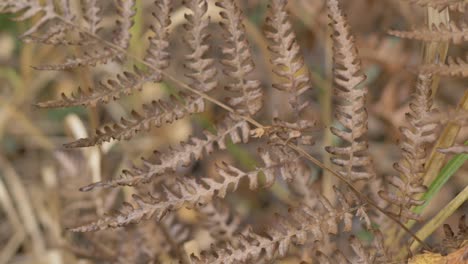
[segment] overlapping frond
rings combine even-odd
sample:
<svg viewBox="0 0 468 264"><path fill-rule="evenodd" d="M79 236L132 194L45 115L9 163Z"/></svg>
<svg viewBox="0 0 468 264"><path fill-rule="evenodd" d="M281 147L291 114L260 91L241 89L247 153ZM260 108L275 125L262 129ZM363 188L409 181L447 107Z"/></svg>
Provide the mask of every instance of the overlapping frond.
<svg viewBox="0 0 468 264"><path fill-rule="evenodd" d="M102 20L102 18L100 14L101 9L98 4L98 0L84 0L82 1L83 5L83 16L84 20L86 23L87 30L92 34L96 34L101 29L101 25L100 24Z"/></svg>
<svg viewBox="0 0 468 264"><path fill-rule="evenodd" d="M47 70L62 71L84 66L95 66L99 64L105 64L112 60L116 58L120 53L113 49L107 47L103 47L90 51L84 51L82 56L75 57L71 58L67 58L65 62L59 64L55 64L32 66L38 70Z"/></svg>
<svg viewBox="0 0 468 264"><path fill-rule="evenodd" d="M165 229L163 233L168 234L166 238L170 243L172 247L179 247L190 238L192 232L191 228L185 225L178 220L176 214L167 214L164 218L159 224L160 228Z"/></svg>
<svg viewBox="0 0 468 264"><path fill-rule="evenodd" d="M460 44L468 40L468 25L465 23L456 24L455 22L451 21L449 25L442 24L438 26L433 25L431 29L423 28L411 31L397 31L393 30L389 31L389 34L402 38L414 39L428 42L433 41L451 41L456 44Z"/></svg>
<svg viewBox="0 0 468 264"><path fill-rule="evenodd" d="M254 64L250 50L250 46L246 37L244 27L242 23L242 12L233 1L229 0L216 1L216 5L223 9L220 14L224 21L220 24L226 33L225 38L227 41L226 45L222 50L224 57L221 61L225 68L223 72L233 80L225 89L236 93L236 97L228 97L229 104L235 108L239 113L253 115L259 111L262 107L263 93L260 85L260 81L252 79L248 76L254 70Z"/></svg>
<svg viewBox="0 0 468 264"><path fill-rule="evenodd" d="M103 82L101 81L94 89L89 87L88 91L83 91L80 87L75 94L68 96L62 93L62 99L41 102L37 104L40 107L50 108L78 106L95 106L99 104L104 104L110 101L119 99L123 95L129 95L135 91L139 91L146 82L153 81L158 81L159 74L145 73L135 67L133 72L125 71L121 74L117 74L116 78L107 80Z"/></svg>
<svg viewBox="0 0 468 264"><path fill-rule="evenodd" d="M161 1L156 1L155 4L156 10L153 14L153 23L150 28L154 35L150 37L150 45L147 51L147 54L144 61L152 65L156 69L160 71L166 69L169 65L170 59L170 55L167 50L169 46L169 27L171 23L170 15L172 10L171 0L163 0Z"/></svg>
<svg viewBox="0 0 468 264"><path fill-rule="evenodd" d="M94 66L98 64L104 64L110 61L122 59L125 55L125 53L121 51L127 49L129 45L131 36L130 29L133 25L133 19L136 13L133 9L135 4L135 0L122 1L124 0L117 0L118 18L116 22L116 27L112 41L113 46L105 45L99 42L95 43L93 50L89 51L84 51L82 55L71 58L67 58L65 63L35 66L34 68L40 70L65 70L85 66ZM90 31L81 32L80 36L88 36L93 39L100 38L92 30L96 31L97 24L93 26L88 25L87 30ZM96 19L95 23L99 23L99 18L95 17L95 14L89 14L92 18ZM90 12L97 12L93 6L88 6L94 10ZM87 42L86 38L81 41ZM79 42L73 44L81 44Z"/></svg>
<svg viewBox="0 0 468 264"><path fill-rule="evenodd" d="M51 21L56 18L56 14L54 10L54 5L52 0L47 0L45 4L41 4L41 1L37 0L5 0L0 3L0 13L18 13L23 12L18 16L14 19L18 21L23 21L32 18L38 14L42 14L41 18L34 23L27 31L22 34L22 37L26 37L31 35L35 33L43 27L47 22Z"/></svg>
<svg viewBox="0 0 468 264"><path fill-rule="evenodd" d="M344 128L343 129L332 127L331 132L335 135L343 140L347 145L343 147L334 147L330 146L325 149L334 156L330 160L341 168L339 172L345 177L353 181L372 178L375 174L370 156L368 152L367 131L368 116L365 106L366 102L367 88L362 85L366 77L361 71L361 64L357 54L354 37L350 33L349 25L341 11L337 0L328 0L327 5L334 32L333 37L334 45L333 49L334 53L334 71L335 93L339 102L336 106L336 118Z"/></svg>
<svg viewBox="0 0 468 264"><path fill-rule="evenodd" d="M115 34L115 38L112 42L117 45L121 48L125 50L129 47L131 36L130 30L134 23L133 17L135 16L136 12L134 9L135 4L135 0L117 0L117 13L119 18L117 19L116 24L117 28Z"/></svg>
<svg viewBox="0 0 468 264"><path fill-rule="evenodd" d="M163 125L171 123L189 114L199 113L205 111L205 103L203 98L193 96L189 96L181 93L179 99L172 95L169 101L154 101L150 104L143 105L143 110L140 114L136 111L131 112L131 118L127 119L123 118L117 123L105 125L101 128L96 130L95 135L89 138L83 138L76 141L63 145L66 147L85 147L97 145L113 140L128 140L141 131L148 130L152 127L159 127Z"/></svg>
<svg viewBox="0 0 468 264"><path fill-rule="evenodd" d="M170 187L163 187L163 194L158 196L149 194L144 198L138 195L133 195L134 204L124 203L120 211L114 215L105 216L97 221L83 226L71 229L73 232L86 232L119 227L149 219L153 217L160 221L167 212L178 209L184 206L191 208L204 205L211 201L214 197L224 198L228 192L236 191L242 179L248 179L250 188L255 189L261 187L259 173L265 174L265 181L264 186L271 186L275 180L276 173L280 175L285 179L289 179L293 177L293 171L289 171L285 165L297 162L296 159L291 160L281 159L280 161L278 156L273 156L269 151L259 150L259 154L263 161L265 166L249 172L245 172L231 165L224 163L217 166L216 170L221 180L217 180L210 178L203 178L198 181L195 179L186 177L177 179L175 184Z"/></svg>
<svg viewBox="0 0 468 264"><path fill-rule="evenodd" d="M397 211L390 212L398 217L403 223L410 219L418 220L419 216L411 211L411 207L420 205L425 202L418 199L418 196L426 191L426 187L423 184L424 164L426 163L427 149L437 138L436 132L437 124L433 123L421 124L421 120L430 115L433 111L432 107L433 101L431 95L431 86L432 76L428 75L420 74L418 79L418 83L412 99L410 103L411 112L407 114L408 127L402 127L401 132L403 137L400 144L402 151L402 159L394 165L395 169L400 173L400 177L394 176L389 178L389 183L396 187L399 193L388 191L380 191L380 196L391 204L397 207Z"/></svg>
<svg viewBox="0 0 468 264"><path fill-rule="evenodd" d="M276 67L273 71L281 80L273 84L273 88L289 93L289 102L292 108L294 114L299 114L309 103L300 101L300 96L311 87L308 69L304 65L304 61L300 52L300 48L296 40L296 36L294 32L286 10L287 0L273 0L269 5L269 14L266 20L267 27L266 36L272 43L269 48L273 55L272 62Z"/></svg>
<svg viewBox="0 0 468 264"><path fill-rule="evenodd" d="M239 233L241 229L241 218L220 202L216 203L215 201L212 203L210 203L200 208L198 211L201 217L202 226L204 227L209 231L211 236L217 241L228 241L232 239L234 235Z"/></svg>
<svg viewBox="0 0 468 264"><path fill-rule="evenodd" d="M430 7L434 8L438 10L441 10L445 8L449 8L452 10L458 10L463 11L467 5L468 3L464 0L406 0L409 2L420 5L421 6Z"/></svg>
<svg viewBox="0 0 468 264"><path fill-rule="evenodd" d="M463 214L460 218L458 224L458 231L455 233L451 226L448 224L444 224L443 228L444 226L445 239L443 240L444 248L446 248L447 249L443 251L450 251L462 248L463 248L464 245L466 248L466 241L468 241L468 226L466 222L466 214ZM446 253L448 252L444 252L442 253Z"/></svg>
<svg viewBox="0 0 468 264"><path fill-rule="evenodd" d="M243 120L236 120L228 118L221 124L220 124L216 133L205 132L205 138L192 137L186 142L182 142L178 148L171 148L167 151L163 153L155 152L154 157L155 163L143 158L143 166L134 166L130 170L126 170L116 179L93 183L80 189L82 191L89 191L95 188L110 188L120 186L134 186L139 184L148 182L152 179L159 177L153 182L159 182L164 181L163 174L179 166L185 166L189 164L194 160L200 160L204 155L204 153L210 153L214 150L216 145L219 149L226 149L227 139L231 139L232 143L247 143L249 139L249 134L250 130L247 122Z"/></svg>
<svg viewBox="0 0 468 264"><path fill-rule="evenodd" d="M188 1L187 5L192 13L184 15L188 23L184 25L187 34L185 40L190 48L191 53L187 57L187 62L185 65L190 72L185 75L192 81L192 87L200 91L205 92L211 91L212 89L216 88L217 84L216 78L217 71L212 58L206 58L208 52L210 48L207 42L208 35L207 30L209 24L209 20L206 16L208 5L206 0L196 0L192 1Z"/></svg>
<svg viewBox="0 0 468 264"><path fill-rule="evenodd" d="M449 56L446 63L436 64L428 64L420 66L420 71L427 74L432 74L444 76L459 77L468 77L468 57L467 55L465 59L460 57L454 58Z"/></svg>
<svg viewBox="0 0 468 264"><path fill-rule="evenodd" d="M316 251L316 255L320 263L327 264L337 263L335 264L344 264L359 263L363 264L384 263L389 263L389 260L386 255L385 250L383 246L383 240L381 236L381 233L376 230L372 230L371 234L375 235L371 245L364 245L358 238L353 235L349 236L348 242L350 247L354 253L355 256L347 258L340 250L335 250L331 255L327 255L320 251Z"/></svg>
<svg viewBox="0 0 468 264"><path fill-rule="evenodd" d="M468 154L468 146L466 145L455 145L453 146L448 148L444 148L438 149L439 152L449 154Z"/></svg>
<svg viewBox="0 0 468 264"><path fill-rule="evenodd" d="M290 247L294 245L301 245L308 241L315 241L319 243L327 239L329 235L336 235L339 229L338 224L344 219L347 230L351 228L353 213L356 209L348 205L342 204L340 208L334 208L328 200L322 197L321 201L323 206L313 209L303 205L299 208L292 209L287 216L276 216L277 221L275 225L267 229L266 234L262 235L255 233L251 230L247 230L235 238L232 243L220 246L213 246L211 252L205 252L200 259L193 257L192 258L195 263L253 263L259 259L270 261L285 256L288 252Z"/></svg>

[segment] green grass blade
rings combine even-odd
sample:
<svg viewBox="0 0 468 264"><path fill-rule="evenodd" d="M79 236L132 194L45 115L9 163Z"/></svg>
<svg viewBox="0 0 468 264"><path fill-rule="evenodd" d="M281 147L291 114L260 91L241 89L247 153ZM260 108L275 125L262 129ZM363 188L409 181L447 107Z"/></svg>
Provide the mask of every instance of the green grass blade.
<svg viewBox="0 0 468 264"><path fill-rule="evenodd" d="M426 193L425 192L421 200L427 201L423 205L416 207L413 211L420 214L429 203L432 198L438 193L443 186L458 170L468 159L468 154L458 154L451 159L442 169L436 178L431 184L428 189ZM468 141L464 143L468 146Z"/></svg>

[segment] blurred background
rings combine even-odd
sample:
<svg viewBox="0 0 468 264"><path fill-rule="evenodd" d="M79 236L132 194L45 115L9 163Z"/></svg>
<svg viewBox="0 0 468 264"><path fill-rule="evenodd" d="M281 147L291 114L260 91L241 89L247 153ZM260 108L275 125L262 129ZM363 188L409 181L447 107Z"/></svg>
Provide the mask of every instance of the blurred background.
<svg viewBox="0 0 468 264"><path fill-rule="evenodd" d="M112 256L121 255L131 263L149 263L141 256L132 256L135 247L144 247L149 256L159 249L156 263L170 263L180 252L164 251L166 242L161 227L143 223L141 228L129 228L93 234L72 234L65 229L87 222L115 208L116 201L127 199L135 191L125 188L87 193L78 192L78 188L99 180L118 176L122 169L130 167L132 163L141 163L140 157L150 157L154 150L164 151L193 135L200 135L204 129L210 130L224 114L223 110L211 105L206 112L179 120L171 125L141 133L129 141L113 142L102 146L83 149L65 149L62 144L92 134L96 128L129 115L132 109L140 110L140 104L168 97L179 89L169 83L145 84L142 91L108 104L92 108L74 107L59 109L39 109L35 103L60 97L61 93L70 94L79 88L89 87L105 76L111 76L123 70L121 65L110 63L93 69L87 68L61 72L34 70L32 66L62 62L67 58L80 52L76 47L55 47L22 42L19 37L30 23L12 21L13 15L0 15L0 263L113 263ZM416 66L421 64L422 42L399 39L386 33L391 29L407 30L425 26L427 20L424 8L396 0L354 0L343 2L363 63L369 89L368 103L371 150L378 171L383 175L396 174L391 165L401 157L397 143L400 136L398 128L405 124L404 116L408 109L409 94L414 90ZM306 63L312 74L313 90L305 96L312 102L305 115L317 120L320 128L332 126L331 47L329 22L323 0L290 0L288 8ZM238 1L246 17L245 24L256 66L255 75L262 83L267 95L264 108L257 118L265 123L277 116L287 119L291 112L286 98L270 87L273 80L267 47L268 42L263 33L268 1L262 0ZM242 225L262 226L268 224L273 213L284 209L284 205L290 204L293 196L280 181L272 189L254 193L245 188L229 196L228 203L232 210L246 219ZM180 230L168 229L181 239L170 243L179 243L188 253L209 247L209 236L197 222L203 221L194 210L181 210L159 225L181 226ZM258 161L255 152L257 144L230 145L227 151L216 151L207 158L187 168L181 168L177 173L209 176L213 174L213 164L222 160L237 164L244 169L253 169ZM169 72L177 77L183 69L185 44L182 37L185 10L180 1L174 1L174 15L172 19L171 49L172 59ZM151 23L152 1L137 0L136 24L132 29L131 53L142 58L148 45L148 27ZM467 89L467 80L460 78L442 78L436 97L436 107L443 110L453 109ZM467 185L468 166L464 165L441 190L424 214L425 220L433 215ZM317 142L311 153L322 160L328 160L323 147L334 141L325 128L316 133ZM104 27L111 28L116 18L114 1L100 1ZM313 173L307 181L311 188L321 189L323 172L313 167ZM219 57L222 40L221 34L211 34L212 56ZM468 52L468 45L450 45L448 55L461 57ZM209 11L214 31L218 30L218 10L214 8ZM456 140L460 143L468 139L468 129L463 129ZM433 241L439 241L444 231L438 230L433 236ZM447 223L456 224L460 214L454 214ZM76 12L80 13L79 1L72 0ZM218 92L217 98L224 99L223 92ZM459 211L468 211L466 203ZM297 259L286 260L294 264Z"/></svg>

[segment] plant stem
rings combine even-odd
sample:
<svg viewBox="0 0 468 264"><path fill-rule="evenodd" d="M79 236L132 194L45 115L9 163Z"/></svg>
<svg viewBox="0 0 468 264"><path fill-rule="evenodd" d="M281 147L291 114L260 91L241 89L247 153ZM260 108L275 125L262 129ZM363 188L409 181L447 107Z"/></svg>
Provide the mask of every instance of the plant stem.
<svg viewBox="0 0 468 264"><path fill-rule="evenodd" d="M444 223L446 219L452 215L462 204L468 200L468 185L461 192L434 217L419 230L416 234L416 236L423 240L430 236L438 227ZM413 241L410 248L413 251L417 249L420 245L418 241Z"/></svg>

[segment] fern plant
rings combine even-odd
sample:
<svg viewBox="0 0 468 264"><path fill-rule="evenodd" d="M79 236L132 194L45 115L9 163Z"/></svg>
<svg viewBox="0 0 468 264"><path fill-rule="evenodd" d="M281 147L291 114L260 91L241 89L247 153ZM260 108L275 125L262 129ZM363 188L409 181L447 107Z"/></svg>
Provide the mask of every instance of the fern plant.
<svg viewBox="0 0 468 264"><path fill-rule="evenodd" d="M352 30L338 0L327 0L326 4L332 35L330 39L333 45L333 84L336 125L329 128L340 143L324 147L331 156L332 168L313 156L311 150L321 148L313 144L319 138L317 122L306 113L311 104L312 79L288 13L286 0L270 0L265 21L265 31L272 72L275 77L271 87L255 72L255 62L242 11L235 0L220 0L213 3L207 0L188 0L184 2L185 9L183 31L183 67L175 72L170 68L175 54L171 54L171 43L176 36L171 20L176 0L158 0L153 3L147 50L143 59L131 53L132 30L139 10L134 0L117 0L115 4L116 18L111 30L104 26L105 13L100 1L86 0L80 2L83 12L79 14L68 1L4 0L0 5L0 12L17 14L16 20L31 20L31 25L21 37L25 40L58 47L73 47L79 52L61 63L34 65L37 70L69 71L107 64L121 65L121 72L112 76L100 77L90 89L77 88L76 93L36 104L42 108L81 106L92 107L101 106L138 92L148 83L168 83L177 90L169 98L140 105L142 110L132 110L127 118L100 127L89 137L64 144L68 148L100 146L114 140L132 140L137 134L173 123L177 120L209 111L213 107L222 112L214 129L193 135L177 146L161 151L122 171L118 176L90 183L79 189L84 192L108 190L118 190L122 186L133 187L131 200L122 203L117 212L101 215L94 220L68 229L72 232L84 233L126 227L115 231L129 234L145 246L120 255L109 254L105 258L111 262L128 263L152 263L157 261L157 254L149 253L152 242L144 230L160 229L170 243L159 250L170 252L182 263L241 263L268 262L295 254L301 256L309 255L321 263L385 263L402 260L398 249L416 240L427 250L432 249L407 226L409 220L424 221L413 209L424 203L420 196L427 191L425 178L435 151L466 154L466 146L441 146L436 143L444 138L437 132L442 123L434 108L434 76L468 76L467 62L459 58L420 65L407 119L407 126L401 128L402 139L400 143L402 158L395 165L395 176L386 178L377 171L369 148L367 100L369 91ZM227 194L237 192L245 182L254 194L282 184L300 193L298 201L288 211L275 217L276 221L262 232L241 225L247 219L225 205ZM180 168L208 160L215 150L225 150L237 144L257 147L258 162L251 169L244 169L232 162L221 162L216 165L213 178L181 175ZM174 214L184 208L195 209L203 218L213 240L213 246L200 254L185 255L182 245L193 235L187 225L178 222ZM468 41L467 24L454 22L447 25L435 25L413 31L390 31L391 35L428 42L451 42L458 44ZM324 197L313 189L307 181L313 165L340 179L340 185L334 187L335 198ZM285 118L264 116L272 89L286 97L289 105ZM465 12L466 1L410 1L426 8L456 12ZM452 122L465 126L467 104L462 102ZM379 228L393 225L404 234L404 243ZM357 238L357 224L372 238L366 243ZM219 8L220 23L215 25L210 16ZM348 241L352 250L340 248L340 240ZM94 248L103 251L100 240ZM87 257L93 259L99 258L88 252ZM222 44L214 35L220 33ZM228 95L226 99L220 98L220 94Z"/></svg>

